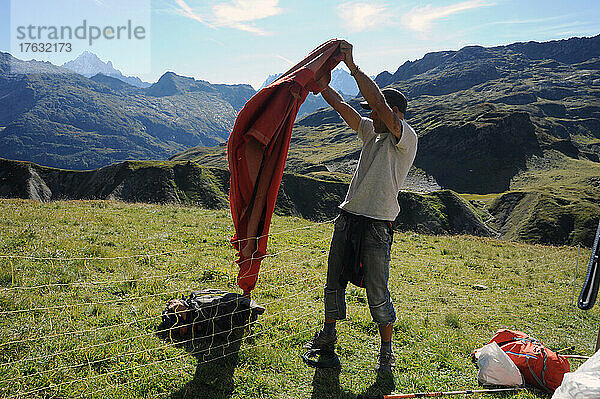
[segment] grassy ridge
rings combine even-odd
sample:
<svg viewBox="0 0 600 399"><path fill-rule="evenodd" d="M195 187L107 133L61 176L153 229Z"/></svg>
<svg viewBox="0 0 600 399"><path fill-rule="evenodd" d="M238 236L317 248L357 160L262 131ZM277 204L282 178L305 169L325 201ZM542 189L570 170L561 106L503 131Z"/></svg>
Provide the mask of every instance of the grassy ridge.
<svg viewBox="0 0 600 399"><path fill-rule="evenodd" d="M490 226L498 230L503 239L547 244L592 245L598 223L600 188L600 164L584 159L573 159L555 151L545 151L542 157L535 156L528 160L526 169L515 176L511 182L510 191L500 194L479 196L475 195L461 195L464 199L480 205L495 217L488 220Z"/></svg>
<svg viewBox="0 0 600 399"><path fill-rule="evenodd" d="M265 259L254 298L268 308L242 344L238 357L228 360L221 358L223 348L214 347L212 352L191 353L189 346L176 345L155 335L166 300L202 288L221 288L236 291L234 253L228 241L233 231L228 212L177 206L130 204L100 201L40 203L5 199L0 202L0 255L28 256L53 259L0 258L0 397L100 397L105 398L166 397L255 398L354 397L359 393L404 392L477 387L476 370L468 358L472 350L486 343L497 328L508 327L528 332L555 349L574 345L577 353L591 354L600 320L597 309L586 313L570 308L577 248L528 245L467 236L431 236L397 232L392 251L391 288L398 314L394 337L398 368L392 380L378 380L372 370L378 342L363 290L348 287L349 318L339 326L338 352L342 362L341 372L316 371L303 365L298 357L302 346L321 322L322 290L331 226L288 217L274 217L269 247L270 256ZM579 289L590 250L581 250L577 285ZM473 290L474 283L488 286L486 291ZM533 398L537 395L523 392L513 397ZM19 289L40 285L37 289Z"/></svg>
<svg viewBox="0 0 600 399"><path fill-rule="evenodd" d="M511 189L527 190L535 189L571 200L584 200L592 202L597 202L600 195L600 164L584 159L574 159L554 151L545 151L543 157L532 157L528 162L527 169L515 176L511 182Z"/></svg>

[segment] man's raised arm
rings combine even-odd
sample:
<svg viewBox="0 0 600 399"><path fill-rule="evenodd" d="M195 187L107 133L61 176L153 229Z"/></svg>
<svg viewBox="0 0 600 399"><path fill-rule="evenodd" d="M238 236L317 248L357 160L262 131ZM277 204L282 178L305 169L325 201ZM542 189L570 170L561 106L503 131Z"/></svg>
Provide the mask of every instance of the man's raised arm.
<svg viewBox="0 0 600 399"><path fill-rule="evenodd" d="M360 114L353 108L345 102L343 98L339 93L329 86L327 86L321 93L326 102L337 111L347 124L355 131L359 130L358 129L361 118Z"/></svg>
<svg viewBox="0 0 600 399"><path fill-rule="evenodd" d="M402 135L402 124L400 119L392 109L386 102L384 97L381 91L375 82L358 67L354 62L352 54L352 45L344 40L340 47L341 52L345 54L345 63L349 69L352 75L355 79L361 93L371 108L376 111L380 120L384 122L390 132L400 139Z"/></svg>

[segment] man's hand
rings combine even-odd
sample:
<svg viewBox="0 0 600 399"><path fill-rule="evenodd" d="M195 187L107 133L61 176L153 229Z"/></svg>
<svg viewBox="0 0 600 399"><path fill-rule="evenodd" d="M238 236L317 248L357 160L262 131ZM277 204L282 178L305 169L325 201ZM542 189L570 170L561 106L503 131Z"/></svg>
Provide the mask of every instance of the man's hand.
<svg viewBox="0 0 600 399"><path fill-rule="evenodd" d="M376 113L379 119L385 124L389 131L398 138L402 138L402 126L401 121L396 113L390 107L386 102L384 97L378 86L370 77L360 70L354 62L352 52L353 46L343 39L340 44L340 51L345 57L344 61L350 71L351 74L355 79L361 93L370 106ZM357 121L360 122L360 117ZM336 109L340 114L342 113ZM351 127L353 125L349 123Z"/></svg>
<svg viewBox="0 0 600 399"><path fill-rule="evenodd" d="M356 66L353 60L353 56L352 52L353 48L352 44L344 40L342 40L340 44L340 50L342 54L344 54L345 57L344 61L346 65L349 69L351 73L356 70Z"/></svg>

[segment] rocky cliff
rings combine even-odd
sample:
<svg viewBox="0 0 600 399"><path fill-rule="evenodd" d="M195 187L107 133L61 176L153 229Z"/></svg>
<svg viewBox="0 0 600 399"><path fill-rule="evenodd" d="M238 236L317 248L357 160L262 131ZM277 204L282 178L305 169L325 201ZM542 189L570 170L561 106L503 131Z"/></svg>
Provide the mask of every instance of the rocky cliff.
<svg viewBox="0 0 600 399"><path fill-rule="evenodd" d="M228 208L229 172L225 169L200 166L192 162L125 162L90 171L70 171L44 167L31 163L0 159L0 198L21 198L39 201L66 200L117 200L129 202L174 203L199 206L211 209ZM424 196L405 192L400 193L399 200L402 210L394 223L395 228L433 234L471 234L487 236L493 232L484 225L473 212L470 206L449 190ZM285 173L278 194L275 212L280 215L292 215L320 221L331 220L339 213L337 206L343 201L348 187L346 183L326 181L309 177Z"/></svg>

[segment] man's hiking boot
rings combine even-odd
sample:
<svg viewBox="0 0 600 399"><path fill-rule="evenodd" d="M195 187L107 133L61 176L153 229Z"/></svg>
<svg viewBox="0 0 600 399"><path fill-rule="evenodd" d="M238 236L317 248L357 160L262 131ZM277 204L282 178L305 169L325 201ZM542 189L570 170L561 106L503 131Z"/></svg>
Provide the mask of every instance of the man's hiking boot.
<svg viewBox="0 0 600 399"><path fill-rule="evenodd" d="M321 330L316 332L313 338L304 345L305 352L301 356L302 360L311 367L320 368L340 368L340 362L339 358L335 353L335 345L337 341L337 336L336 332L330 333Z"/></svg>
<svg viewBox="0 0 600 399"><path fill-rule="evenodd" d="M392 351L380 351L377 357L377 362L375 367L375 371L379 373L380 372L386 372L391 373L395 367L395 357Z"/></svg>
<svg viewBox="0 0 600 399"><path fill-rule="evenodd" d="M315 350L319 350L326 353L334 353L335 347L337 340L337 334L327 334L321 330L316 332L313 338L304 345L304 349L308 351Z"/></svg>

